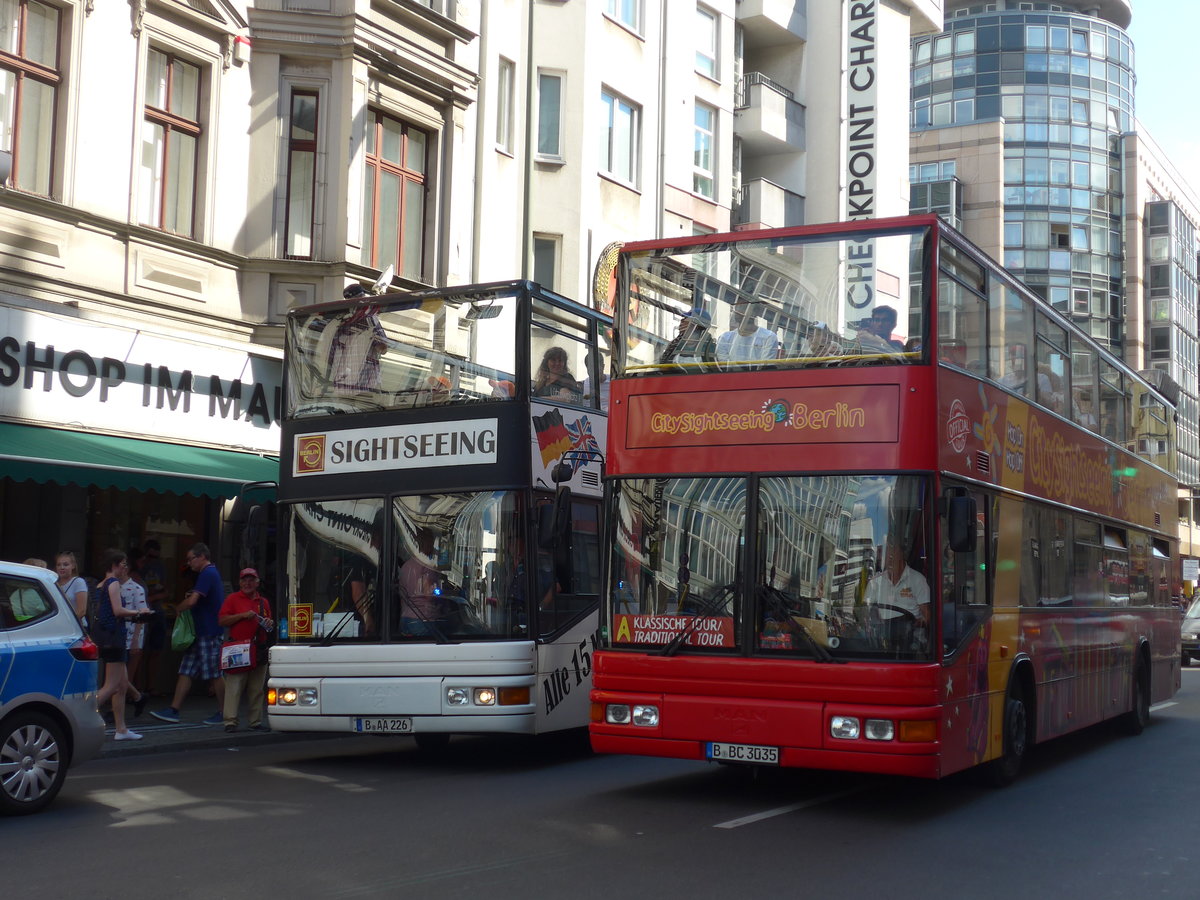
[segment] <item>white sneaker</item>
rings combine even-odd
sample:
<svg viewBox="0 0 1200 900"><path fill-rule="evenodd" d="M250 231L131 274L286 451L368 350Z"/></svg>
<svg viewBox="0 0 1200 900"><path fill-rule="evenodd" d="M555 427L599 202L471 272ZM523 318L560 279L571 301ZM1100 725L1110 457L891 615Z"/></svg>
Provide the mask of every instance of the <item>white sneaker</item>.
<svg viewBox="0 0 1200 900"><path fill-rule="evenodd" d="M122 732L116 732L113 738L117 741L142 740L143 735L139 733L129 730Z"/></svg>

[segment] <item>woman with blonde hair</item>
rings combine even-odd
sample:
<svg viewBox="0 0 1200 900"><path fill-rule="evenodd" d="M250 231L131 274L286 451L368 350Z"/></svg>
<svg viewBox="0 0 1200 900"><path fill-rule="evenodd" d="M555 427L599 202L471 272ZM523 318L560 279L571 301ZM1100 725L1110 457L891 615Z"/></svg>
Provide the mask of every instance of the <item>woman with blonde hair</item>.
<svg viewBox="0 0 1200 900"><path fill-rule="evenodd" d="M86 582L79 576L76 558L73 552L65 550L59 552L56 557L55 569L58 576L57 583L58 588L73 609L78 619L82 621L87 616L88 590Z"/></svg>

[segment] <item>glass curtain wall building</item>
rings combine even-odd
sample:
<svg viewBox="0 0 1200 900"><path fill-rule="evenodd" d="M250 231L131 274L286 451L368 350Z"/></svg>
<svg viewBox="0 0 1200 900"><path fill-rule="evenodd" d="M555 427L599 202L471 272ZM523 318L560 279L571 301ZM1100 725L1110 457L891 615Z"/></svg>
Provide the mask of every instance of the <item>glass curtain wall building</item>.
<svg viewBox="0 0 1200 900"><path fill-rule="evenodd" d="M945 32L912 43L912 126L914 131L1003 118L1003 263L1058 309L1074 317L1095 339L1120 353L1124 332L1121 288L1123 275L1121 136L1133 123L1133 45L1122 27L1130 21L1128 3L1090 3L1077 5L1030 2L947 3ZM917 183L934 180L917 173Z"/></svg>

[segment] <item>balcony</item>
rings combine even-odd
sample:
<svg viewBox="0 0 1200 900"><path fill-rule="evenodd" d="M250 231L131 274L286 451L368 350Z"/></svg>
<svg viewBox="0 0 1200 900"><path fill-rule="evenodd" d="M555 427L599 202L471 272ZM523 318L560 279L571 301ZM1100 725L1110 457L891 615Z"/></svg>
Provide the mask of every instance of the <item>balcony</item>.
<svg viewBox="0 0 1200 900"><path fill-rule="evenodd" d="M745 74L739 83L735 103L735 134L742 139L744 150L754 154L764 155L803 151L805 147L805 107L793 99L792 92L774 82L761 73L753 72Z"/></svg>
<svg viewBox="0 0 1200 900"><path fill-rule="evenodd" d="M807 0L738 0L736 11L736 22L743 30L745 48L752 49L802 42L807 40Z"/></svg>
<svg viewBox="0 0 1200 900"><path fill-rule="evenodd" d="M764 228L784 227L804 224L804 197L765 179L760 178L745 182L736 195L732 218L733 230L737 231Z"/></svg>

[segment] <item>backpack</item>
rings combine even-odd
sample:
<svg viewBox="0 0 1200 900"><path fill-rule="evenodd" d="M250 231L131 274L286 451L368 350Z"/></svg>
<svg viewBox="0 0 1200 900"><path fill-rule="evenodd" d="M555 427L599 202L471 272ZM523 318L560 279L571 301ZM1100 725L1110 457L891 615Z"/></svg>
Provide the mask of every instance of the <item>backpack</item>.
<svg viewBox="0 0 1200 900"><path fill-rule="evenodd" d="M103 579L90 591L88 609L89 635L94 643L102 649L113 649L125 646L125 628L112 612L107 589L109 583L116 579ZM105 614L101 613L107 607Z"/></svg>

